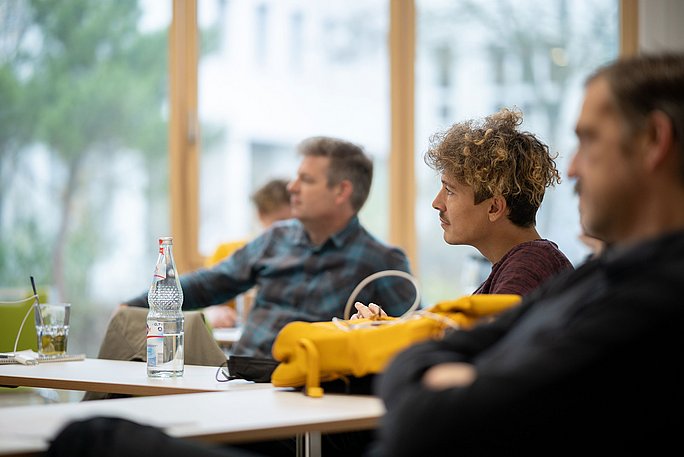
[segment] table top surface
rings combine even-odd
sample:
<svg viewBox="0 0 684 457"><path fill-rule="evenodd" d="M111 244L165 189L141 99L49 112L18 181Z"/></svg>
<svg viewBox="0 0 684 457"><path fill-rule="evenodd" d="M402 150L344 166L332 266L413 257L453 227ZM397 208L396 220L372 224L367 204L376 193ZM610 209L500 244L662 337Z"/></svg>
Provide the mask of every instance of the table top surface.
<svg viewBox="0 0 684 457"><path fill-rule="evenodd" d="M258 384L243 380L220 382L216 380L217 367L186 365L182 378L147 378L145 362L123 361L87 358L81 361L56 362L44 363L29 366L17 364L0 365L0 385L9 386L18 386L101 392L142 396L237 390L249 389L272 388L271 384L265 383Z"/></svg>
<svg viewBox="0 0 684 457"><path fill-rule="evenodd" d="M3 408L0 417L0 455L24 456L35 455L46 450L48 443L64 425L73 420L96 416L115 416L163 428L171 436L193 438L209 441L226 443L267 439L277 439L307 432L340 432L375 428L385 409L378 397L367 396L326 394L321 398L310 398L301 393L285 389L268 388L264 389L248 389L220 392L131 398L97 401Z"/></svg>

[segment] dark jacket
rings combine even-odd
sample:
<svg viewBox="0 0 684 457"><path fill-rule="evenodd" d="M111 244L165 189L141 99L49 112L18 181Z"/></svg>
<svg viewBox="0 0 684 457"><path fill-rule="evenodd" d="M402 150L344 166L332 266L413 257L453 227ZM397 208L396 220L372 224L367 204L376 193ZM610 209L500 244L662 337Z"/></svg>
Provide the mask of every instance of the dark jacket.
<svg viewBox="0 0 684 457"><path fill-rule="evenodd" d="M603 452L613 455L630 454L643 445L650 455L657 455L657 449L680 448L681 415L684 408L684 232L676 232L621 251L609 250L605 254L551 280L526 298L521 305L500 316L495 322L467 331L454 331L442 340L420 344L405 351L392 362L376 386L388 409L372 454L381 456L574 455ZM468 387L434 391L422 387L421 378L427 368L446 361L465 361L475 365L478 379Z"/></svg>

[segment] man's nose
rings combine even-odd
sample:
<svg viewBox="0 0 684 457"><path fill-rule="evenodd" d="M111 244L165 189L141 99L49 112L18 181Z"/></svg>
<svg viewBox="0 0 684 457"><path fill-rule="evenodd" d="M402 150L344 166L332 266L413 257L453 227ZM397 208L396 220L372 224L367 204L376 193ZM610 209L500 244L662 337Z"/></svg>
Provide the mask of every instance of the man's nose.
<svg viewBox="0 0 684 457"><path fill-rule="evenodd" d="M573 178L577 177L578 167L577 160L578 162L578 155L576 151L572 156L570 160L567 173L569 178Z"/></svg>
<svg viewBox="0 0 684 457"><path fill-rule="evenodd" d="M288 192L292 193L296 191L298 187L297 185L298 181L298 179L293 179L295 180L292 180L288 183L287 188Z"/></svg>
<svg viewBox="0 0 684 457"><path fill-rule="evenodd" d="M432 207L437 210L440 211L444 208L441 197L442 195L442 190L440 190L435 197L432 202Z"/></svg>

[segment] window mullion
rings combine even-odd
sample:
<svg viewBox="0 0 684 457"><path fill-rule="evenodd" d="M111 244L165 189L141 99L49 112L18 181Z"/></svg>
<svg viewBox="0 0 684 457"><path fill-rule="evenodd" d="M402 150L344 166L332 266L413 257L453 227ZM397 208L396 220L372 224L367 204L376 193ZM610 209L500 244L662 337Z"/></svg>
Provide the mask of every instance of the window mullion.
<svg viewBox="0 0 684 457"><path fill-rule="evenodd" d="M196 0L173 0L173 18L169 38L169 82L170 88L169 155L169 167L171 228L175 241L175 258L180 271L187 271L200 267L202 260L198 251L199 163L199 125L197 115L197 86L198 62L197 57L198 41Z"/></svg>

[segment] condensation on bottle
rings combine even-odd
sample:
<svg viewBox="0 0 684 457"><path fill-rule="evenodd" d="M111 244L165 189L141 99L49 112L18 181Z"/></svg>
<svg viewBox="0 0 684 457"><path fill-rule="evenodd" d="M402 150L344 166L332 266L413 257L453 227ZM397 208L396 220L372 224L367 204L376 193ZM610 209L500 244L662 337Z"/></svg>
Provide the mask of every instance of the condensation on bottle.
<svg viewBox="0 0 684 457"><path fill-rule="evenodd" d="M147 376L152 377L182 377L184 372L184 317L182 312L183 294L172 250L173 242L172 237L159 237L159 252L152 283L148 292L148 298L149 310L147 318Z"/></svg>

